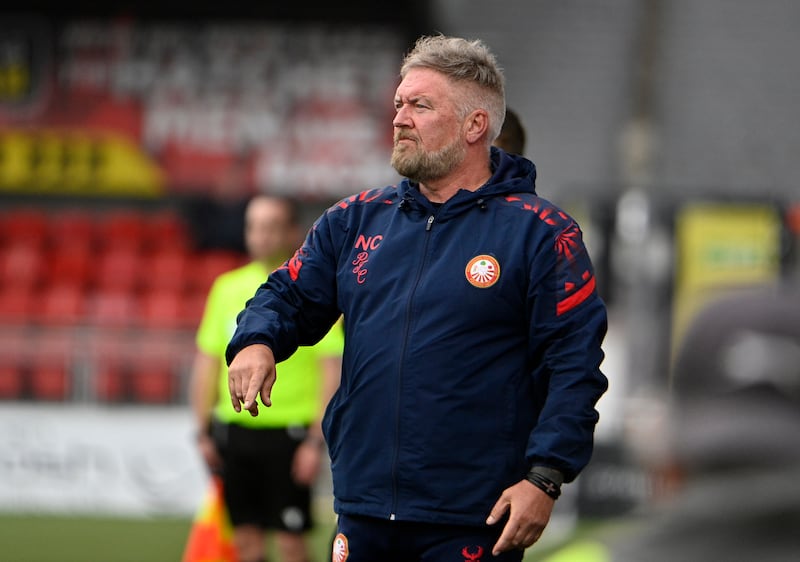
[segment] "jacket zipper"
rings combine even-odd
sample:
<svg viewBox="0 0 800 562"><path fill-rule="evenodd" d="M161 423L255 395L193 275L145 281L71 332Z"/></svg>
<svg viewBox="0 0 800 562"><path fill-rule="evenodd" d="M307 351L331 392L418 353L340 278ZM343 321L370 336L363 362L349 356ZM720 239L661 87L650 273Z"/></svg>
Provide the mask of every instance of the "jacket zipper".
<svg viewBox="0 0 800 562"><path fill-rule="evenodd" d="M391 471L392 485L392 505L389 520L396 520L397 496L397 466L399 450L400 410L402 378L402 373L407 347L410 326L412 302L425 265L430 237L426 235L423 247L422 258L407 301L404 328L404 332L397 383L395 418L395 439ZM427 219L425 229L426 233L431 231L432 226L435 220L435 215L431 214Z"/></svg>

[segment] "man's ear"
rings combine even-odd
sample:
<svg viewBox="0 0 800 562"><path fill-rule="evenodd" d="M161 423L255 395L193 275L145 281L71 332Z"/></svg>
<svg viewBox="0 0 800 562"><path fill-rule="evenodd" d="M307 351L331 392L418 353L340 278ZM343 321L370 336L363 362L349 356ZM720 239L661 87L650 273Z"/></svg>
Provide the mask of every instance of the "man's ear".
<svg viewBox="0 0 800 562"><path fill-rule="evenodd" d="M465 129L465 136L468 143L473 144L480 141L486 134L489 126L489 117L487 111L483 109L477 109L470 113L466 120L464 125Z"/></svg>

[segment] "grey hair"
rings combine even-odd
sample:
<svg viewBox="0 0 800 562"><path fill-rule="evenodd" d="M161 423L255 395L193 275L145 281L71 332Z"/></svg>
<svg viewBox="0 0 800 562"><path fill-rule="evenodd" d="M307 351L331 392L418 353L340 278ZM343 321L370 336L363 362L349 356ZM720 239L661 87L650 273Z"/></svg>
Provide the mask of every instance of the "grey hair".
<svg viewBox="0 0 800 562"><path fill-rule="evenodd" d="M461 118L465 118L470 112L480 108L484 109L489 113L488 145L495 141L500 132L505 116L505 81L502 69L498 65L496 57L482 41L440 35L420 37L416 42L414 48L405 56L400 73L402 79L413 68L425 68L438 71L454 81L473 85L460 100L455 100Z"/></svg>

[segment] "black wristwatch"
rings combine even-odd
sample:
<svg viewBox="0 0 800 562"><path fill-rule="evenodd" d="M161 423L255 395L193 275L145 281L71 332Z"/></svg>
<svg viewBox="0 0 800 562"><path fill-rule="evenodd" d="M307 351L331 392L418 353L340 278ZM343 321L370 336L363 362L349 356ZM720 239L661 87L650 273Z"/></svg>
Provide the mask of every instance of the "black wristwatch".
<svg viewBox="0 0 800 562"><path fill-rule="evenodd" d="M543 491L554 500L557 500L561 494L561 486L564 480L563 475L560 471L547 467L539 466L535 466L526 474L526 479L535 486Z"/></svg>

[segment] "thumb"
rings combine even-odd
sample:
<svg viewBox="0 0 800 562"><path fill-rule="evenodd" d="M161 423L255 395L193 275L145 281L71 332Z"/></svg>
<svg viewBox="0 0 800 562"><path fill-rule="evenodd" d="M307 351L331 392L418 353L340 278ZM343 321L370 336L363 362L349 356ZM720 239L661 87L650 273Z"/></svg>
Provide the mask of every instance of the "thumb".
<svg viewBox="0 0 800 562"><path fill-rule="evenodd" d="M508 511L510 504L509 500L505 497L504 493L498 500L493 507L489 515L486 520L486 525L493 525L499 521L504 515Z"/></svg>

